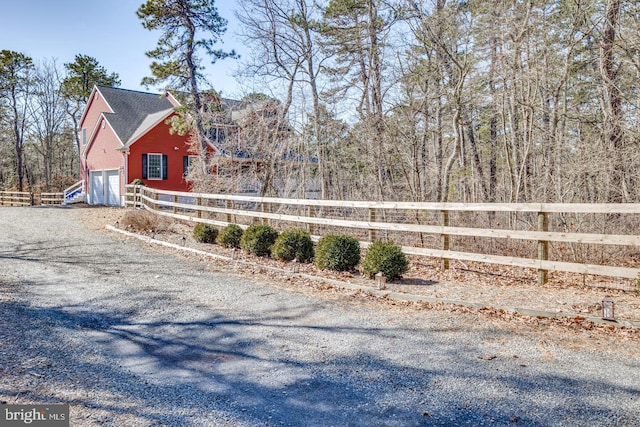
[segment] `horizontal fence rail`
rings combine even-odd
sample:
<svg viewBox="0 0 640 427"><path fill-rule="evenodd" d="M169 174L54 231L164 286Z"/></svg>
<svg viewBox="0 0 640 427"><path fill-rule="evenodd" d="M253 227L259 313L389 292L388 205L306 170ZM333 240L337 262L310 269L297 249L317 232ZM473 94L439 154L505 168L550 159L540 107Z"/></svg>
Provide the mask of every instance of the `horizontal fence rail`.
<svg viewBox="0 0 640 427"><path fill-rule="evenodd" d="M202 222L222 226L232 223L245 227L255 222L269 223L279 228L295 227L307 229L316 240L329 233L354 234L364 247L378 238L390 239L403 246L404 253L439 258L444 269L448 268L449 260L472 261L537 269L539 283L547 282L547 271L559 271L640 280L640 268L626 265L606 265L583 261L550 260L550 248L556 253L570 252L574 258L589 258L589 252L600 251L602 258L606 258L602 248L621 248L637 252L640 245L640 236L635 225L640 214L640 204L556 204L534 203L509 204L491 203L478 204L344 201L292 199L165 191L129 185L127 189L126 205L138 206L162 215L193 222ZM581 232L572 221L583 220L587 216L597 223L607 225L619 222L621 233ZM520 256L506 256L505 241L523 241L530 245L530 252ZM550 217L554 218L554 227L562 230L550 230ZM453 249L474 246L474 251ZM630 217L631 221L618 221L622 217ZM464 226L453 225L460 221Z"/></svg>
<svg viewBox="0 0 640 427"><path fill-rule="evenodd" d="M42 193L40 194L40 198L41 204L45 205L46 204L52 204L59 205L63 203L65 199L64 198L64 193L62 192L53 192L49 193Z"/></svg>
<svg viewBox="0 0 640 427"><path fill-rule="evenodd" d="M0 191L0 205L5 206L28 206L32 205L33 198L32 193L28 192L8 191Z"/></svg>
<svg viewBox="0 0 640 427"><path fill-rule="evenodd" d="M40 193L34 192L0 191L0 206L22 206L45 205L59 205L63 203L64 199L64 193L60 192L46 192Z"/></svg>

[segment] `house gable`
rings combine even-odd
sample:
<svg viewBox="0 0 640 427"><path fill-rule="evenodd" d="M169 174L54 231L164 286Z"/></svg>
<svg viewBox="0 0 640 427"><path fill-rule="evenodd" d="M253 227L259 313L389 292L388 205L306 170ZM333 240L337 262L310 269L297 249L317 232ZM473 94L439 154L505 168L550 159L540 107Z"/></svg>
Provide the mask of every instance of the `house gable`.
<svg viewBox="0 0 640 427"><path fill-rule="evenodd" d="M188 142L189 136L170 133L170 124L166 123L168 117L159 121L152 127L121 150L127 152L127 182L131 182L136 179L142 179L146 186L160 189L176 191L188 191L189 187L184 178L184 170L185 158L192 155ZM143 169L144 163L143 156L151 155L163 155L166 162L163 166L163 174L167 177L164 179L149 179Z"/></svg>
<svg viewBox="0 0 640 427"><path fill-rule="evenodd" d="M109 127L118 144L115 149L117 149L123 145L123 144L118 135L109 121L107 116L105 113L101 113L98 118L93 128L90 132L86 134L86 140L81 150L81 152L84 156L86 158L91 150L92 146L97 139L98 131L102 128ZM105 134L101 131L101 135Z"/></svg>
<svg viewBox="0 0 640 427"><path fill-rule="evenodd" d="M85 161L95 155L100 155L99 151L107 149L116 150L134 142L161 120L168 117L173 111L175 100L167 93L163 95L95 85L80 122L81 139L83 143L81 151ZM101 140L106 133L101 131L106 125L111 129L111 133L106 137L106 141ZM91 147L95 144L100 145L97 149L98 153ZM91 169L91 165L88 161L84 167ZM106 157L113 158L114 153Z"/></svg>
<svg viewBox="0 0 640 427"><path fill-rule="evenodd" d="M173 108L165 110L149 115L145 119L126 142L122 145L124 145L122 149L125 149L129 147L159 124L159 123L167 120L174 112Z"/></svg>
<svg viewBox="0 0 640 427"><path fill-rule="evenodd" d="M174 108L174 105L163 95L128 90L115 88L99 87L100 94L103 94L112 111L104 114L123 143L127 142L145 120L149 116L160 112L169 110Z"/></svg>
<svg viewBox="0 0 640 427"><path fill-rule="evenodd" d="M80 139L82 147L81 149L85 149L90 139L91 134L94 132L100 120L103 113L110 113L114 111L111 108L104 97L101 95L97 86L95 86L90 95L87 105L79 122Z"/></svg>
<svg viewBox="0 0 640 427"><path fill-rule="evenodd" d="M123 167L124 164L122 154L116 150L122 146L121 142L113 128L102 114L92 134L86 147L84 155L87 169L94 170L117 169Z"/></svg>

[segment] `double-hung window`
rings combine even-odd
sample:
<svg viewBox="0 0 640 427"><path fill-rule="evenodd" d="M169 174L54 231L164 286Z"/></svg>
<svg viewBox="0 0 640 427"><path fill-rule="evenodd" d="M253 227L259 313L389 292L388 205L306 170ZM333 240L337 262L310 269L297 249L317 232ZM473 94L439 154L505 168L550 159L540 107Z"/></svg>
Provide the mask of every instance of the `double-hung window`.
<svg viewBox="0 0 640 427"><path fill-rule="evenodd" d="M158 154L148 154L148 179L162 179L162 155Z"/></svg>
<svg viewBox="0 0 640 427"><path fill-rule="evenodd" d="M150 153L148 154L142 154L142 171L143 179L156 180L162 180L167 179L167 155Z"/></svg>

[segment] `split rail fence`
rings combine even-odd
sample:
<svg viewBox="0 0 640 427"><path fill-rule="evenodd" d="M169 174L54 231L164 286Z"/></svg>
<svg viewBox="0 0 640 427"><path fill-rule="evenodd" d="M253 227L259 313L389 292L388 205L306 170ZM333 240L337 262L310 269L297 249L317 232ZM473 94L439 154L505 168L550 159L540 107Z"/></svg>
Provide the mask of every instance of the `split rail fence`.
<svg viewBox="0 0 640 427"><path fill-rule="evenodd" d="M64 193L60 192L35 193L29 192L6 191L0 191L0 206L31 206L33 205L62 204L64 200Z"/></svg>
<svg viewBox="0 0 640 427"><path fill-rule="evenodd" d="M449 260L471 261L536 269L539 284L547 281L549 271L561 271L581 274L640 280L639 262L615 265L607 255L612 249L629 256L632 260L640 258L640 237L637 226L640 215L640 204L601 204L487 203L473 204L308 200L165 191L130 184L127 188L126 205L143 208L161 215L187 221L207 223L223 227L232 223L245 227L256 222L267 223L279 229L294 228L306 228L316 240L329 233L343 233L352 235L360 240L363 247L380 238L392 240L402 246L404 253L438 258L443 269L449 268ZM596 229L614 228L614 233L592 232L582 232L582 223L597 224ZM599 254L602 263L589 262L594 254Z"/></svg>
<svg viewBox="0 0 640 427"><path fill-rule="evenodd" d="M32 194L29 192L22 192L0 191L0 205L5 206L28 206L32 205Z"/></svg>

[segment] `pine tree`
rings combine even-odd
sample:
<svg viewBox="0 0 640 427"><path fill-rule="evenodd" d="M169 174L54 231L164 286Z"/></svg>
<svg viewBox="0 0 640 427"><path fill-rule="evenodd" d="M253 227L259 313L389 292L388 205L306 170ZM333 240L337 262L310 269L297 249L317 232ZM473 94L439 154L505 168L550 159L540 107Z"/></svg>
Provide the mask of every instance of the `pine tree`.
<svg viewBox="0 0 640 427"><path fill-rule="evenodd" d="M227 52L213 47L222 41L222 37L226 31L227 21L219 15L214 0L147 0L137 11L137 15L146 30L160 30L162 34L154 50L147 52L147 56L152 59L151 70L152 76L144 78L142 83L146 85L166 84L177 90L187 91L191 98L191 104L188 108L188 112L194 122L195 135L198 140L202 158L206 160L208 151L202 114L203 110L203 103L198 84L204 81L201 62L198 51L202 49L213 63L229 57L236 57L235 51ZM203 167L208 163L203 161Z"/></svg>
<svg viewBox="0 0 640 427"><path fill-rule="evenodd" d="M67 102L67 112L71 118L75 129L77 129L81 112L87 102L92 90L95 85L101 85L105 86L116 87L120 85L119 75L116 73L110 73L102 66L98 63L97 59L86 55L77 54L73 63L69 63L63 64L68 73L63 80L61 86L61 91ZM80 150L80 141L79 136L76 132L75 136L77 149Z"/></svg>
<svg viewBox="0 0 640 427"><path fill-rule="evenodd" d="M0 53L0 108L9 113L0 118L0 124L5 126L11 130L11 138L14 144L16 160L16 169L18 180L18 190L23 192L24 180L24 153L25 135L28 123L27 116L28 103L32 93L34 66L32 58L18 52L3 49Z"/></svg>

